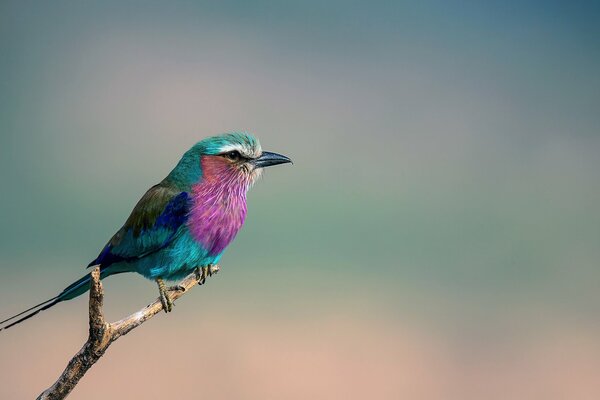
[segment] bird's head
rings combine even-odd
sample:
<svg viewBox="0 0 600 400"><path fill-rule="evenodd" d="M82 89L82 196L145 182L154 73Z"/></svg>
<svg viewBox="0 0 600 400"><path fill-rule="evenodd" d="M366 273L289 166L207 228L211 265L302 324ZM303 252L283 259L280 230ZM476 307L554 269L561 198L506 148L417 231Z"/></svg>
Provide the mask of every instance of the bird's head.
<svg viewBox="0 0 600 400"><path fill-rule="evenodd" d="M280 164L293 162L287 157L276 153L263 151L259 142L255 137L248 133L242 132L235 132L209 137L199 142L186 152L178 164L167 179L173 180L177 183L185 185L192 185L202 180L220 180L223 184L232 183L238 183L249 186L260 176L263 168Z"/></svg>

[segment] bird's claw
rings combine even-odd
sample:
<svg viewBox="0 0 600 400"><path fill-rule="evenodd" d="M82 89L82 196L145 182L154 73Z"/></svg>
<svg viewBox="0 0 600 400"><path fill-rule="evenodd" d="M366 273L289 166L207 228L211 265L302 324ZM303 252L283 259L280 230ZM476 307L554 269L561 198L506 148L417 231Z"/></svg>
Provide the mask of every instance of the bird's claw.
<svg viewBox="0 0 600 400"><path fill-rule="evenodd" d="M197 266L194 270L195 277L198 284L202 284L204 279L205 279L205 273L204 268L198 267Z"/></svg>
<svg viewBox="0 0 600 400"><path fill-rule="evenodd" d="M201 273L200 278L198 283L199 285L203 285L206 281L206 279L208 275L208 266L207 268L206 266L201 268Z"/></svg>
<svg viewBox="0 0 600 400"><path fill-rule="evenodd" d="M219 270L219 269L218 265L210 264L208 267L208 276L211 277L216 274Z"/></svg>
<svg viewBox="0 0 600 400"><path fill-rule="evenodd" d="M172 310L173 303L172 302L166 293L161 293L160 295L160 299L163 309L165 313L171 312Z"/></svg>
<svg viewBox="0 0 600 400"><path fill-rule="evenodd" d="M184 286L180 285L173 285L175 286L170 286L168 289L168 291L178 291L185 292L186 290L186 288Z"/></svg>
<svg viewBox="0 0 600 400"><path fill-rule="evenodd" d="M156 281L158 285L159 289L159 298L161 302L163 309L166 313L171 312L174 304L173 303L169 296L163 280L161 278L157 278Z"/></svg>
<svg viewBox="0 0 600 400"><path fill-rule="evenodd" d="M195 272L195 276L197 281L198 281L198 285L202 285L206 282L206 278L211 276L215 274L219 271L219 267L218 266L213 264L209 264L208 266L198 267L197 266L194 272Z"/></svg>

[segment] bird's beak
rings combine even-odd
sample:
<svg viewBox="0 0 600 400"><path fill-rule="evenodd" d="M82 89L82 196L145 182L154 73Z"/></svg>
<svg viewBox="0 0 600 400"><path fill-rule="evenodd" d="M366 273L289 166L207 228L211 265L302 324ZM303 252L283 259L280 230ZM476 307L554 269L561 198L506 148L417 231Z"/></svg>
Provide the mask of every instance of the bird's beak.
<svg viewBox="0 0 600 400"><path fill-rule="evenodd" d="M287 163L292 163L291 159L283 155L271 152L264 151L261 156L249 162L256 168L261 168Z"/></svg>

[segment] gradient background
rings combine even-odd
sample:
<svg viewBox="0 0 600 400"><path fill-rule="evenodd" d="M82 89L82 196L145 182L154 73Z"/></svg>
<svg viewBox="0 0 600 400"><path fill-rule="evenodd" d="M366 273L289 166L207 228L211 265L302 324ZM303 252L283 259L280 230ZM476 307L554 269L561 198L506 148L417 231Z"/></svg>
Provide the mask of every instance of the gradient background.
<svg viewBox="0 0 600 400"><path fill-rule="evenodd" d="M1 1L0 8L0 316L8 316L53 295L81 275L147 188L163 178L187 148L205 136L232 130L249 130L259 136L264 148L291 156L296 165L270 169L249 195L249 214L245 226L221 261L222 273L178 302L174 314L161 315L116 343L71 394L74 399L136 398L303 399L600 399L600 11L592 2L320 2L62 2ZM61 305L20 326L0 334L0 399L31 399L55 380L87 336L87 297ZM105 280L107 317L113 321L140 308L156 297L156 285L132 274Z"/></svg>

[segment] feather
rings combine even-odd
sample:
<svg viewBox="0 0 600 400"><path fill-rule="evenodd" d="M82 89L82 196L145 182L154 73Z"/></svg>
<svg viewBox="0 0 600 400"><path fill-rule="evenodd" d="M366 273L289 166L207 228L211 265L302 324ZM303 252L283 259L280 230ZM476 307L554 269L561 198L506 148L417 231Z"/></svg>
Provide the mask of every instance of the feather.
<svg viewBox="0 0 600 400"><path fill-rule="evenodd" d="M179 192L173 188L160 184L151 188L138 203L124 225L110 240L96 259L87 266L98 265L105 267L118 262L131 262L163 249L174 239L182 224L186 222L189 209L189 197L187 192Z"/></svg>

